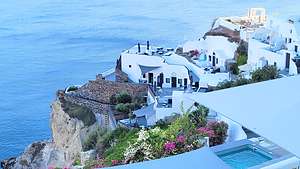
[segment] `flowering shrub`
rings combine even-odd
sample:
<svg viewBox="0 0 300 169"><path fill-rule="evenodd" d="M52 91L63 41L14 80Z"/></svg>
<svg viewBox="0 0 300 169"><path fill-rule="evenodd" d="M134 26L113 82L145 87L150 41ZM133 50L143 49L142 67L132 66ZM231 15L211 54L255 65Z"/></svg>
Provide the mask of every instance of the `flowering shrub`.
<svg viewBox="0 0 300 169"><path fill-rule="evenodd" d="M210 146L217 146L215 145L223 144L227 137L228 124L222 121L220 122L210 122L207 124L207 128L208 128L214 131L214 137L213 135L210 139Z"/></svg>
<svg viewBox="0 0 300 169"><path fill-rule="evenodd" d="M170 141L166 142L164 145L164 148L166 153L169 153L175 150L176 146L176 143L174 142L168 142Z"/></svg>
<svg viewBox="0 0 300 169"><path fill-rule="evenodd" d="M176 141L179 143L184 144L186 138L182 135L181 135L177 137Z"/></svg>
<svg viewBox="0 0 300 169"><path fill-rule="evenodd" d="M153 145L149 144L149 140L150 136L148 132L143 129L141 129L138 134L138 139L134 143L129 145L129 147L125 150L124 155L124 162L127 163L141 162L142 161L154 159L154 155L153 151L152 146Z"/></svg>
<svg viewBox="0 0 300 169"><path fill-rule="evenodd" d="M108 138L113 141L108 142L110 147L104 150L103 160L96 160L91 163L90 168L97 167L95 168L100 168L124 164L132 163L161 158L194 150L200 148L205 145L204 137L209 137L211 146L222 144L225 140L227 136L228 125L224 122L207 122L206 119L208 110L205 106L195 105L197 109L193 111L189 111L182 116L175 119L171 122L164 125L164 128L157 127L150 129L134 129L128 130L120 129L116 129Z"/></svg>
<svg viewBox="0 0 300 169"><path fill-rule="evenodd" d="M213 130L209 128L205 127L201 127L197 129L198 132L204 136L213 137L215 136L215 134Z"/></svg>

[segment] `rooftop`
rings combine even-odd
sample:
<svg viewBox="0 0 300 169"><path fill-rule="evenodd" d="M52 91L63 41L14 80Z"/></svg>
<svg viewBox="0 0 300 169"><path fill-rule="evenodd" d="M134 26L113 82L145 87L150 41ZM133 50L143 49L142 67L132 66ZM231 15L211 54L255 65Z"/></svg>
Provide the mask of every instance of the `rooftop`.
<svg viewBox="0 0 300 169"><path fill-rule="evenodd" d="M300 150L299 143L300 135L294 134L298 132L300 115L299 110L300 101L297 94L294 92L299 90L300 76L295 76L291 77L285 78L258 83L232 88L208 93L198 93L190 94L188 97L198 102L219 112L249 129L273 142L296 155L300 158Z"/></svg>

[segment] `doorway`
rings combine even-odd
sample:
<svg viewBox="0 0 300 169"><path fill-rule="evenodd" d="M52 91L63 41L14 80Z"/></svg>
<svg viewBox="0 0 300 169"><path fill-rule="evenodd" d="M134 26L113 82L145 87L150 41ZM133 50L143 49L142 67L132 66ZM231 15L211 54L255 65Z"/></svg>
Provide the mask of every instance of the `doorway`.
<svg viewBox="0 0 300 169"><path fill-rule="evenodd" d="M212 66L216 66L216 57L214 56L213 55Z"/></svg>
<svg viewBox="0 0 300 169"><path fill-rule="evenodd" d="M285 68L288 69L289 69L290 65L290 53L286 53L286 63Z"/></svg>
<svg viewBox="0 0 300 169"><path fill-rule="evenodd" d="M172 88L176 88L177 86L177 78L175 77L171 77L171 86Z"/></svg>
<svg viewBox="0 0 300 169"><path fill-rule="evenodd" d="M153 73L148 73L148 83L153 84Z"/></svg>
<svg viewBox="0 0 300 169"><path fill-rule="evenodd" d="M184 78L184 86L186 89L187 85L187 78Z"/></svg>
<svg viewBox="0 0 300 169"><path fill-rule="evenodd" d="M161 74L157 77L157 84L158 82L157 86L162 88L164 77L163 73L159 73Z"/></svg>

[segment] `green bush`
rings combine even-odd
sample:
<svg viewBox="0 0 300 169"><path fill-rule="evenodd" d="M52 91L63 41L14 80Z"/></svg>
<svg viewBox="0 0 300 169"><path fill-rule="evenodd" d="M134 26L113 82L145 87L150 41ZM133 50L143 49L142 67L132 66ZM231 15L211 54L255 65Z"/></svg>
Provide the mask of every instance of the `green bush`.
<svg viewBox="0 0 300 169"><path fill-rule="evenodd" d="M169 126L166 130L165 134L167 139L172 140L170 141L175 141L176 137L177 139L178 134L189 135L191 131L195 130L196 127L195 124L191 123L190 119L187 112L182 117L178 118L172 123Z"/></svg>
<svg viewBox="0 0 300 169"><path fill-rule="evenodd" d="M247 60L248 58L246 54L239 54L237 57L237 65L239 66L247 64Z"/></svg>
<svg viewBox="0 0 300 169"><path fill-rule="evenodd" d="M235 63L234 65L233 63L230 67L230 71L233 73L231 74L238 75L239 73L239 69L237 64Z"/></svg>
<svg viewBox="0 0 300 169"><path fill-rule="evenodd" d="M98 142L104 138L109 134L109 131L107 129L103 128L97 128L97 129L90 133L89 135L83 144L83 150L86 151L90 150L95 149Z"/></svg>
<svg viewBox="0 0 300 169"><path fill-rule="evenodd" d="M199 105L198 103L196 104L195 104L197 109L188 114L189 117L192 123L196 125L197 127L201 127L205 126L207 122L206 118L207 118L209 111L210 110L206 107L202 105Z"/></svg>
<svg viewBox="0 0 300 169"><path fill-rule="evenodd" d="M277 67L273 65L269 65L267 66L262 67L264 68L260 68L251 73L252 78L253 82L259 82L263 81L270 80L278 78L278 76L279 76Z"/></svg>
<svg viewBox="0 0 300 169"><path fill-rule="evenodd" d="M251 79L246 79L241 77L239 78L234 81L228 81L226 80L222 82L217 85L216 90L226 89L228 88L240 86L253 83Z"/></svg>
<svg viewBox="0 0 300 169"><path fill-rule="evenodd" d="M93 125L96 121L96 118L93 112L88 108L84 106L82 106L66 101L63 104L63 108L66 113L72 118L77 118L79 120L83 121L83 122L85 126L89 126Z"/></svg>
<svg viewBox="0 0 300 169"><path fill-rule="evenodd" d="M116 110L123 113L128 114L134 110L135 108L134 104L130 103L124 103L126 104L122 103L118 103L120 104L117 104L115 108L116 108Z"/></svg>
<svg viewBox="0 0 300 169"><path fill-rule="evenodd" d="M125 103L123 104L127 103L131 103L132 101L132 96L126 92L122 91L124 92L121 92L115 96L116 98L117 103Z"/></svg>
<svg viewBox="0 0 300 169"><path fill-rule="evenodd" d="M104 154L105 158L107 161L118 160L123 160L124 158L124 153L129 144L135 141L136 141L137 137L138 137L137 134L139 130L138 129L134 129L127 131L122 129L121 131L117 131L113 133L114 137L114 141L115 139L113 146L107 149Z"/></svg>

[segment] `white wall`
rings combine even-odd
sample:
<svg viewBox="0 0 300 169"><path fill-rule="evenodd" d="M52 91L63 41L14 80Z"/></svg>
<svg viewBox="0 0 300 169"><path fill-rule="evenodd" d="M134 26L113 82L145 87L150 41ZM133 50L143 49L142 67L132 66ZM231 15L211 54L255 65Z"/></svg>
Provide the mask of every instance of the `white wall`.
<svg viewBox="0 0 300 169"><path fill-rule="evenodd" d="M172 84L171 77L176 77L177 79L176 81L177 87L180 87L180 84L178 83L178 79L182 79L182 88L184 85L184 78L188 79L187 80L187 84L190 84L189 74L187 69L184 66L174 65L163 64L160 68L154 70L149 72L149 73L153 73L154 77L154 82L157 82L157 77L161 74L159 73L163 73L164 77L163 82L163 88L169 88L173 87L171 86ZM169 78L170 80L170 82L168 83L166 82L166 78ZM146 75L146 79L148 78Z"/></svg>
<svg viewBox="0 0 300 169"><path fill-rule="evenodd" d="M159 57L155 56L151 56L135 54L126 53L122 53L121 56L122 71L128 74L128 76L133 82L138 83L139 83L139 79L143 78L142 77L141 70L139 66L139 65L157 67L162 65L163 61L163 59ZM128 66L131 65L131 67Z"/></svg>
<svg viewBox="0 0 300 169"><path fill-rule="evenodd" d="M264 44L254 39L250 39L249 41L248 54L248 64L256 64L258 65L259 60L264 57L268 62L269 65L274 65L275 61L277 66L280 69L285 69L285 59L286 61L285 51L281 51L277 53L268 50L270 45Z"/></svg>

